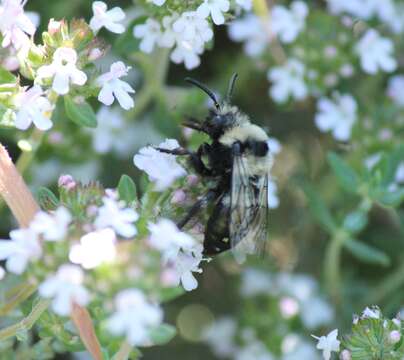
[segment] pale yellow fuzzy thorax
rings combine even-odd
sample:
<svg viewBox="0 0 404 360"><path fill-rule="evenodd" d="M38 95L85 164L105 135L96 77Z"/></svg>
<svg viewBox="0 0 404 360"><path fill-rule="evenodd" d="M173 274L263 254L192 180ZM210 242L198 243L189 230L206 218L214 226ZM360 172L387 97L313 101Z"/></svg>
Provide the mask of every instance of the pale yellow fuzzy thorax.
<svg viewBox="0 0 404 360"><path fill-rule="evenodd" d="M244 123L237 126L227 131L219 138L219 142L224 145L231 146L235 142L239 141L240 142L244 142L248 139L251 139L259 141L267 141L268 137L264 130L258 126L247 122L249 123Z"/></svg>

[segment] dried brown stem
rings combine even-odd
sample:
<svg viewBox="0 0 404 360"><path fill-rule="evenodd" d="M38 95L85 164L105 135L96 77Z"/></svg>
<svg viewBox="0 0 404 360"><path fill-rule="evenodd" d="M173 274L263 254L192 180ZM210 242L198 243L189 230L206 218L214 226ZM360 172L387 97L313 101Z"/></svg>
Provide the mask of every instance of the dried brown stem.
<svg viewBox="0 0 404 360"><path fill-rule="evenodd" d="M7 151L4 146L0 144L0 194L4 199L21 227L28 227L35 214L39 209L39 208L26 184L14 165Z"/></svg>

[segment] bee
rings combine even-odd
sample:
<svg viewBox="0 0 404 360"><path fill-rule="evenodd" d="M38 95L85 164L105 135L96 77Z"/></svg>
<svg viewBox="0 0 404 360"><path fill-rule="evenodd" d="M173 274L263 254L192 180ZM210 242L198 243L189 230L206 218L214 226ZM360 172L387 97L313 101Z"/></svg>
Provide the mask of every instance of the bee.
<svg viewBox="0 0 404 360"><path fill-rule="evenodd" d="M267 142L269 137L262 128L252 123L247 115L243 113L235 106L230 103L237 75L233 74L229 84L226 98L220 102L215 95L207 86L192 78L186 78L185 80L203 91L212 99L214 107L204 121L200 122L194 119L190 119L184 122L184 126L209 135L210 141L200 145L197 151L191 151L182 147L171 150L157 148L162 152L171 154L188 156L190 164L199 175L208 180L208 189L177 224L178 228L183 228L187 223L210 205L210 213L205 228L203 245L205 254L211 256L232 249L238 260L242 261L247 254L263 252L266 244L267 236L268 208L268 179L273 160Z"/></svg>

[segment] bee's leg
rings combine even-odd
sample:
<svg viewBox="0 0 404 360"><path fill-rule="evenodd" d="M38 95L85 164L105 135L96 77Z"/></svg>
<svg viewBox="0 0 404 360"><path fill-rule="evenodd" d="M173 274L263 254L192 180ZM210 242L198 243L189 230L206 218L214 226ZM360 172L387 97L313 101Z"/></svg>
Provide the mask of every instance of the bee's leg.
<svg viewBox="0 0 404 360"><path fill-rule="evenodd" d="M230 249L231 246L229 236L229 216L230 211L229 196L225 194L219 201L216 205L209 219L205 230L204 247L204 253L207 255L215 255Z"/></svg>
<svg viewBox="0 0 404 360"><path fill-rule="evenodd" d="M193 129L197 131L204 132L206 133L206 130L201 122L193 118L189 118L191 119L186 120L181 124L184 126Z"/></svg>
<svg viewBox="0 0 404 360"><path fill-rule="evenodd" d="M177 227L180 229L184 227L202 208L206 207L207 204L217 196L215 191L211 190L210 190L190 208L188 212L184 218L177 223Z"/></svg>
<svg viewBox="0 0 404 360"><path fill-rule="evenodd" d="M211 171L206 167L202 160L202 157L205 153L205 149L208 144L204 144L199 147L197 152L190 151L182 147L179 147L174 149L154 148L160 152L174 155L178 156L182 156L186 155L189 156L190 162L195 171L200 175L207 176L211 175Z"/></svg>

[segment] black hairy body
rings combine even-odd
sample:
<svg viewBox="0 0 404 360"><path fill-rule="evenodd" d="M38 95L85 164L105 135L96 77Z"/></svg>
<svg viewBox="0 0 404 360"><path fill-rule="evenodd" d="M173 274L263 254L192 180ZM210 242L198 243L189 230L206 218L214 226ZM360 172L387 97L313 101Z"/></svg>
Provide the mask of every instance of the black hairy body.
<svg viewBox="0 0 404 360"><path fill-rule="evenodd" d="M203 143L195 153L181 147L173 150L159 149L157 150L175 155L187 155L191 165L199 175L209 180L209 189L189 210L186 216L177 224L179 228L183 227L200 212L208 208L208 205L213 204L205 227L204 246L204 252L208 255L218 254L231 248L238 248L242 254L262 251L267 235L267 188L269 171L272 163L272 159L267 143L268 138L265 132L259 127L251 123L248 117L239 111L237 107L230 105L230 100L236 76L231 79L226 101L219 103L214 95L207 87L193 79L186 80L205 91L214 101L215 107L202 123L193 119L184 122L184 126L206 133L211 139L211 143Z"/></svg>

